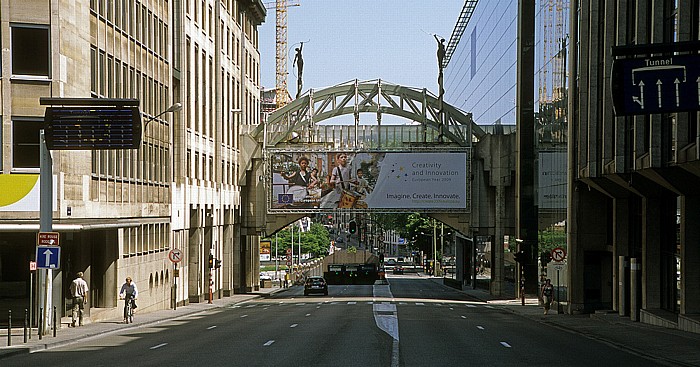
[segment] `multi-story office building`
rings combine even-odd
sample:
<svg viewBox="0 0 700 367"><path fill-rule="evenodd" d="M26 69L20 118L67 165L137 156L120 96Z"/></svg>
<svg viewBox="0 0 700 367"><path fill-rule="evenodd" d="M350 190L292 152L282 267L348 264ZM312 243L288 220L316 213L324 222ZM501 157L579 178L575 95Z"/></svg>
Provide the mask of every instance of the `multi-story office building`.
<svg viewBox="0 0 700 367"><path fill-rule="evenodd" d="M42 125L45 106L39 105L39 97L138 98L145 126L141 147L132 150L52 151L54 180L53 230L60 233L61 255L60 269L53 272L54 302L61 310L69 283L77 271L83 271L90 286L91 316L118 314L117 292L126 276L132 277L140 289L141 310L168 308L175 301L183 303L206 299L212 274L214 298L253 288L250 261L256 248L246 244L240 228L240 173L238 135L242 125L258 123L260 106L259 61L257 27L265 20L265 8L259 0L182 0L160 1L118 0L36 1L14 2L1 0L0 29L2 48L8 50L2 60L2 113L0 183L0 282L0 308L10 303L8 296L26 306L29 290L29 261L35 257L36 235L39 229L38 213L39 131ZM176 283L168 254L173 247L184 253ZM207 265L211 253L223 266L210 270ZM160 114L176 103L182 103L182 111Z"/></svg>
<svg viewBox="0 0 700 367"><path fill-rule="evenodd" d="M473 6L472 15L465 20L465 10L458 21L447 48L452 50L444 75L445 101L472 114L474 121L492 135L512 135L501 143L505 153L510 152L511 156L498 158L492 163L473 162L474 166L508 167L509 161L514 161L517 92L518 48L518 2L508 1L465 2L465 7ZM566 192L567 96L568 80L566 71L569 37L568 30L569 0L542 0L535 2L535 55L534 92L536 149L538 162L536 203L539 229L556 231L554 225L563 223L566 218ZM485 169L491 171L484 178L484 187L497 186L496 190L476 194L478 200L495 209L490 213L502 213L494 216L472 218L472 228L479 239L502 246L506 237L515 239L515 171L509 170Z"/></svg>
<svg viewBox="0 0 700 367"><path fill-rule="evenodd" d="M691 0L665 1L637 1L610 2L571 1L571 33L572 45L569 67L572 83L569 96L570 136L569 219L568 223L570 267L570 310L614 309L635 319L686 330L700 331L700 232L698 228L700 200L697 188L700 183L700 145L697 85L698 80L697 57L700 50L700 4ZM612 74L613 63L634 62L641 61L632 91ZM647 108L630 115L613 109L613 102L618 99ZM666 69L683 71L679 76L663 74ZM673 110L687 101L695 107ZM686 66L681 62L684 57L697 58ZM693 92L679 93L687 84ZM650 86L642 86L639 80L646 80ZM644 69L644 65L661 67Z"/></svg>

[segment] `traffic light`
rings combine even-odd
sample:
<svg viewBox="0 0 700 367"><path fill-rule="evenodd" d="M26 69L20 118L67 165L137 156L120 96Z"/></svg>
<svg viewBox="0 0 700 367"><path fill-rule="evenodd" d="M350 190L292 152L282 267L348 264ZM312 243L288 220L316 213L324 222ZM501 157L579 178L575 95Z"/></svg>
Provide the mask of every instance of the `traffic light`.
<svg viewBox="0 0 700 367"><path fill-rule="evenodd" d="M213 269L214 267L214 258L213 254L210 253L209 255L208 262L208 267L209 269Z"/></svg>
<svg viewBox="0 0 700 367"><path fill-rule="evenodd" d="M217 269L221 267L222 261L218 259L215 259L215 268Z"/></svg>
<svg viewBox="0 0 700 367"><path fill-rule="evenodd" d="M545 266L552 260L551 253L547 251L543 251L540 256L540 258L541 266Z"/></svg>
<svg viewBox="0 0 700 367"><path fill-rule="evenodd" d="M350 221L349 224L349 233L351 234L355 234L357 231L357 225L355 221Z"/></svg>

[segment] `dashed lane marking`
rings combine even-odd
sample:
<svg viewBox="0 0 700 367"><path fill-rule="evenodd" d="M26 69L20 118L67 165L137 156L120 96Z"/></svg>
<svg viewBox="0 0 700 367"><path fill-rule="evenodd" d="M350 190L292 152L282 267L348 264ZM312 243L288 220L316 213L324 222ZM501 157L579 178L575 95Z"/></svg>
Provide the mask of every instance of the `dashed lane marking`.
<svg viewBox="0 0 700 367"><path fill-rule="evenodd" d="M510 346L507 342L503 341L499 343L501 344L501 345L507 348L511 348L511 344Z"/></svg>
<svg viewBox="0 0 700 367"><path fill-rule="evenodd" d="M208 327L207 330L211 330L217 327L218 326L215 325Z"/></svg>
<svg viewBox="0 0 700 367"><path fill-rule="evenodd" d="M477 329L481 330L484 330L484 327L479 325L478 324Z"/></svg>
<svg viewBox="0 0 700 367"><path fill-rule="evenodd" d="M271 340L267 341L265 344L264 342L264 346L268 346L272 345L275 341L274 340Z"/></svg>
<svg viewBox="0 0 700 367"><path fill-rule="evenodd" d="M152 350L154 350L162 347L167 345L169 343L162 343L157 345L156 345L152 347L149 348Z"/></svg>
<svg viewBox="0 0 700 367"><path fill-rule="evenodd" d="M290 325L290 328L294 328L298 326L298 324L294 324Z"/></svg>

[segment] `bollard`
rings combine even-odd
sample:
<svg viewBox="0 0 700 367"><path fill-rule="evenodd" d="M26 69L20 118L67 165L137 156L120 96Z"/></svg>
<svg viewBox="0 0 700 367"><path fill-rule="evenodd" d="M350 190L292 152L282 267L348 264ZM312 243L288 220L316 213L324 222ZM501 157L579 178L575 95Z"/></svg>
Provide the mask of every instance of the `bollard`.
<svg viewBox="0 0 700 367"><path fill-rule="evenodd" d="M56 337L57 333L57 327L56 323L57 319L57 315L56 306L54 306L53 311L53 337Z"/></svg>
<svg viewBox="0 0 700 367"><path fill-rule="evenodd" d="M27 343L28 339L28 311L25 307L24 327L23 333L24 339L24 343Z"/></svg>
<svg viewBox="0 0 700 367"><path fill-rule="evenodd" d="M43 329L43 306L42 308L41 306L39 315L42 315L39 317L41 317L38 324L38 335L40 341L42 339Z"/></svg>
<svg viewBox="0 0 700 367"><path fill-rule="evenodd" d="M12 311L10 310L8 310L8 334L7 345L10 346L11 346L11 342L12 326Z"/></svg>

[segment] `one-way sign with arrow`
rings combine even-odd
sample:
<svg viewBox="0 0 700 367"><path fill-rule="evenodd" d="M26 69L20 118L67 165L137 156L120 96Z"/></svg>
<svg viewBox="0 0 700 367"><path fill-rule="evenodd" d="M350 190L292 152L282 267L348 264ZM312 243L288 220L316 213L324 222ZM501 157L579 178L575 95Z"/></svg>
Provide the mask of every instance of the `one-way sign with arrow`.
<svg viewBox="0 0 700 367"><path fill-rule="evenodd" d="M54 269L59 268L60 262L60 247L56 246L37 246L36 256L37 268Z"/></svg>

